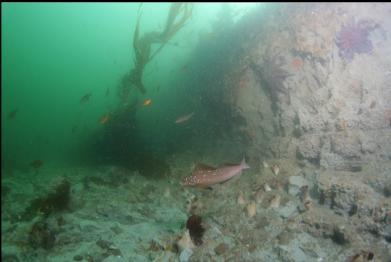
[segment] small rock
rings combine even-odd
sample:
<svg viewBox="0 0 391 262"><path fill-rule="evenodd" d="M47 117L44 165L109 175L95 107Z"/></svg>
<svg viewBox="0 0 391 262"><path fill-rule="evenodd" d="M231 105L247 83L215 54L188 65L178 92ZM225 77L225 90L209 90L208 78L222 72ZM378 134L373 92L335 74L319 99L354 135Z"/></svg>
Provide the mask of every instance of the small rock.
<svg viewBox="0 0 391 262"><path fill-rule="evenodd" d="M110 228L114 233L118 235L119 234L123 232L123 229L116 224L116 225Z"/></svg>
<svg viewBox="0 0 391 262"><path fill-rule="evenodd" d="M280 195L276 195L271 199L270 203L269 208L273 208L275 209L279 208L280 204L281 197Z"/></svg>
<svg viewBox="0 0 391 262"><path fill-rule="evenodd" d="M284 207L278 210L279 215L283 218L288 218L292 216L297 210L297 206L294 202L290 201L284 206Z"/></svg>
<svg viewBox="0 0 391 262"><path fill-rule="evenodd" d="M274 175L278 175L280 171L280 169L279 165L275 164L274 164L271 169L272 169L272 171Z"/></svg>
<svg viewBox="0 0 391 262"><path fill-rule="evenodd" d="M349 261L354 262L359 262L372 261L374 257L374 253L370 251L366 251L362 250L361 252L351 257Z"/></svg>
<svg viewBox="0 0 391 262"><path fill-rule="evenodd" d="M56 238L54 232L45 221L38 221L32 225L32 227L28 235L29 244L34 248L42 247L43 248L47 250L52 249L54 246Z"/></svg>
<svg viewBox="0 0 391 262"><path fill-rule="evenodd" d="M266 192L270 192L272 190L270 186L266 183L264 185L264 191Z"/></svg>
<svg viewBox="0 0 391 262"><path fill-rule="evenodd" d="M83 260L83 256L81 255L75 255L73 258L74 261L79 261Z"/></svg>
<svg viewBox="0 0 391 262"><path fill-rule="evenodd" d="M180 254L179 259L180 262L185 262L189 261L190 257L192 256L193 252L190 248L185 248L185 250L184 248Z"/></svg>
<svg viewBox="0 0 391 262"><path fill-rule="evenodd" d="M223 243L219 244L218 246L216 246L214 250L217 255L220 255L224 253L228 250L229 246L227 244Z"/></svg>
<svg viewBox="0 0 391 262"><path fill-rule="evenodd" d="M256 212L256 203L254 202L250 202L252 203L248 204L246 208L247 212L247 216L250 218L254 216L255 216Z"/></svg>
<svg viewBox="0 0 391 262"><path fill-rule="evenodd" d="M383 231L383 235L386 241L390 243L391 243L391 224L390 224L386 226Z"/></svg>
<svg viewBox="0 0 391 262"><path fill-rule="evenodd" d="M308 210L304 203L300 203L298 206L298 209L299 213L302 213Z"/></svg>
<svg viewBox="0 0 391 262"><path fill-rule="evenodd" d="M20 261L17 256L18 255L12 254L2 254L1 261L8 262L18 262Z"/></svg>
<svg viewBox="0 0 391 262"><path fill-rule="evenodd" d="M383 193L385 197L391 197L391 182L389 182L385 184L383 189Z"/></svg>
<svg viewBox="0 0 391 262"><path fill-rule="evenodd" d="M289 179L289 192L290 194L295 196L300 193L300 188L302 188L304 186L309 186L309 184L307 180L304 177L300 176L290 176Z"/></svg>
<svg viewBox="0 0 391 262"><path fill-rule="evenodd" d="M238 196L237 203L240 205L244 205L245 203L245 201L244 196L242 191L240 191Z"/></svg>
<svg viewBox="0 0 391 262"><path fill-rule="evenodd" d="M333 235L331 237L332 240L336 243L340 245L343 245L349 243L349 240L348 240L342 227L335 227L333 231Z"/></svg>
<svg viewBox="0 0 391 262"><path fill-rule="evenodd" d="M100 239L100 241L99 239L96 243L100 248L105 249L109 249L113 243L110 242L105 240Z"/></svg>
<svg viewBox="0 0 391 262"><path fill-rule="evenodd" d="M264 191L261 189L260 189L256 191L255 196L255 200L257 204L262 203L262 202L264 198Z"/></svg>
<svg viewBox="0 0 391 262"><path fill-rule="evenodd" d="M106 253L109 255L111 255L117 257L122 257L122 251L121 253L120 249L116 248L115 246L111 246L110 249L109 247Z"/></svg>
<svg viewBox="0 0 391 262"><path fill-rule="evenodd" d="M171 195L170 188L168 187L166 187L164 193L164 197L169 198Z"/></svg>
<svg viewBox="0 0 391 262"><path fill-rule="evenodd" d="M191 249L195 247L195 246L192 240L191 239L189 232L189 230L186 230L185 232L179 240L178 239L177 245L179 249L181 252L186 249Z"/></svg>

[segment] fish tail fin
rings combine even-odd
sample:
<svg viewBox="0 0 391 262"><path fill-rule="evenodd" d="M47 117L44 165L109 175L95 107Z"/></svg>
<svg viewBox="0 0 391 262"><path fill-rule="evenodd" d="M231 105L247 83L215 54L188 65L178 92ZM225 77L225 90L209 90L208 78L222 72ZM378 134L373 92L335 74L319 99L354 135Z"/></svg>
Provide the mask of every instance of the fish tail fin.
<svg viewBox="0 0 391 262"><path fill-rule="evenodd" d="M246 163L244 155L243 158L241 162L241 165L243 168L244 169L250 168L250 166Z"/></svg>

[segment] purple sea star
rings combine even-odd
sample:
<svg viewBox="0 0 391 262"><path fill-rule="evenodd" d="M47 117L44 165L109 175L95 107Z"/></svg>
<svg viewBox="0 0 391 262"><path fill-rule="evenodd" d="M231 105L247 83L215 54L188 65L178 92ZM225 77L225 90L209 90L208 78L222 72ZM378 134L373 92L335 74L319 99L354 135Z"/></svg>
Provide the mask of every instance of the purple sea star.
<svg viewBox="0 0 391 262"><path fill-rule="evenodd" d="M369 35L371 31L375 29L378 25L368 20L360 20L356 22L352 20L345 24L342 28L338 33L336 37L336 44L339 49L339 53L340 57L350 61L354 58L354 54L369 53L373 50L373 45L369 39Z"/></svg>

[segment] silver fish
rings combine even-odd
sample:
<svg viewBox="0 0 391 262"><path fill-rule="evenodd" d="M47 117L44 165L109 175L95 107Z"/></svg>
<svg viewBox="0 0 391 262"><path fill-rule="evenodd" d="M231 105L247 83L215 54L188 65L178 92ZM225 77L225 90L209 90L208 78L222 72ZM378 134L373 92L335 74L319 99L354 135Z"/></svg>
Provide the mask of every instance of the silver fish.
<svg viewBox="0 0 391 262"><path fill-rule="evenodd" d="M181 183L182 186L186 186L207 187L219 183L226 181L237 175L240 175L242 170L250 168L248 164L246 163L244 157L242 161L239 165L224 166L217 168L202 165L195 169L191 175L184 178Z"/></svg>
<svg viewBox="0 0 391 262"><path fill-rule="evenodd" d="M188 114L177 118L175 122L177 124L185 122L189 120L194 114L194 112Z"/></svg>

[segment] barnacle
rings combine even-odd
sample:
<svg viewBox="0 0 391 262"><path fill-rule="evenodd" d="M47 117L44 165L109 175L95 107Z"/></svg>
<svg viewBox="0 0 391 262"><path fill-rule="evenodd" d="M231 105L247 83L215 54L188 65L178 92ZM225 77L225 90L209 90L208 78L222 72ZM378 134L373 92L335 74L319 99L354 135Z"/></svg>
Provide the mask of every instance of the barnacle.
<svg viewBox="0 0 391 262"><path fill-rule="evenodd" d="M196 245L198 246L202 244L202 237L205 231L205 230L201 223L202 223L202 219L200 216L196 215L193 215L189 217L186 224L186 228L189 230L190 236L195 245Z"/></svg>

